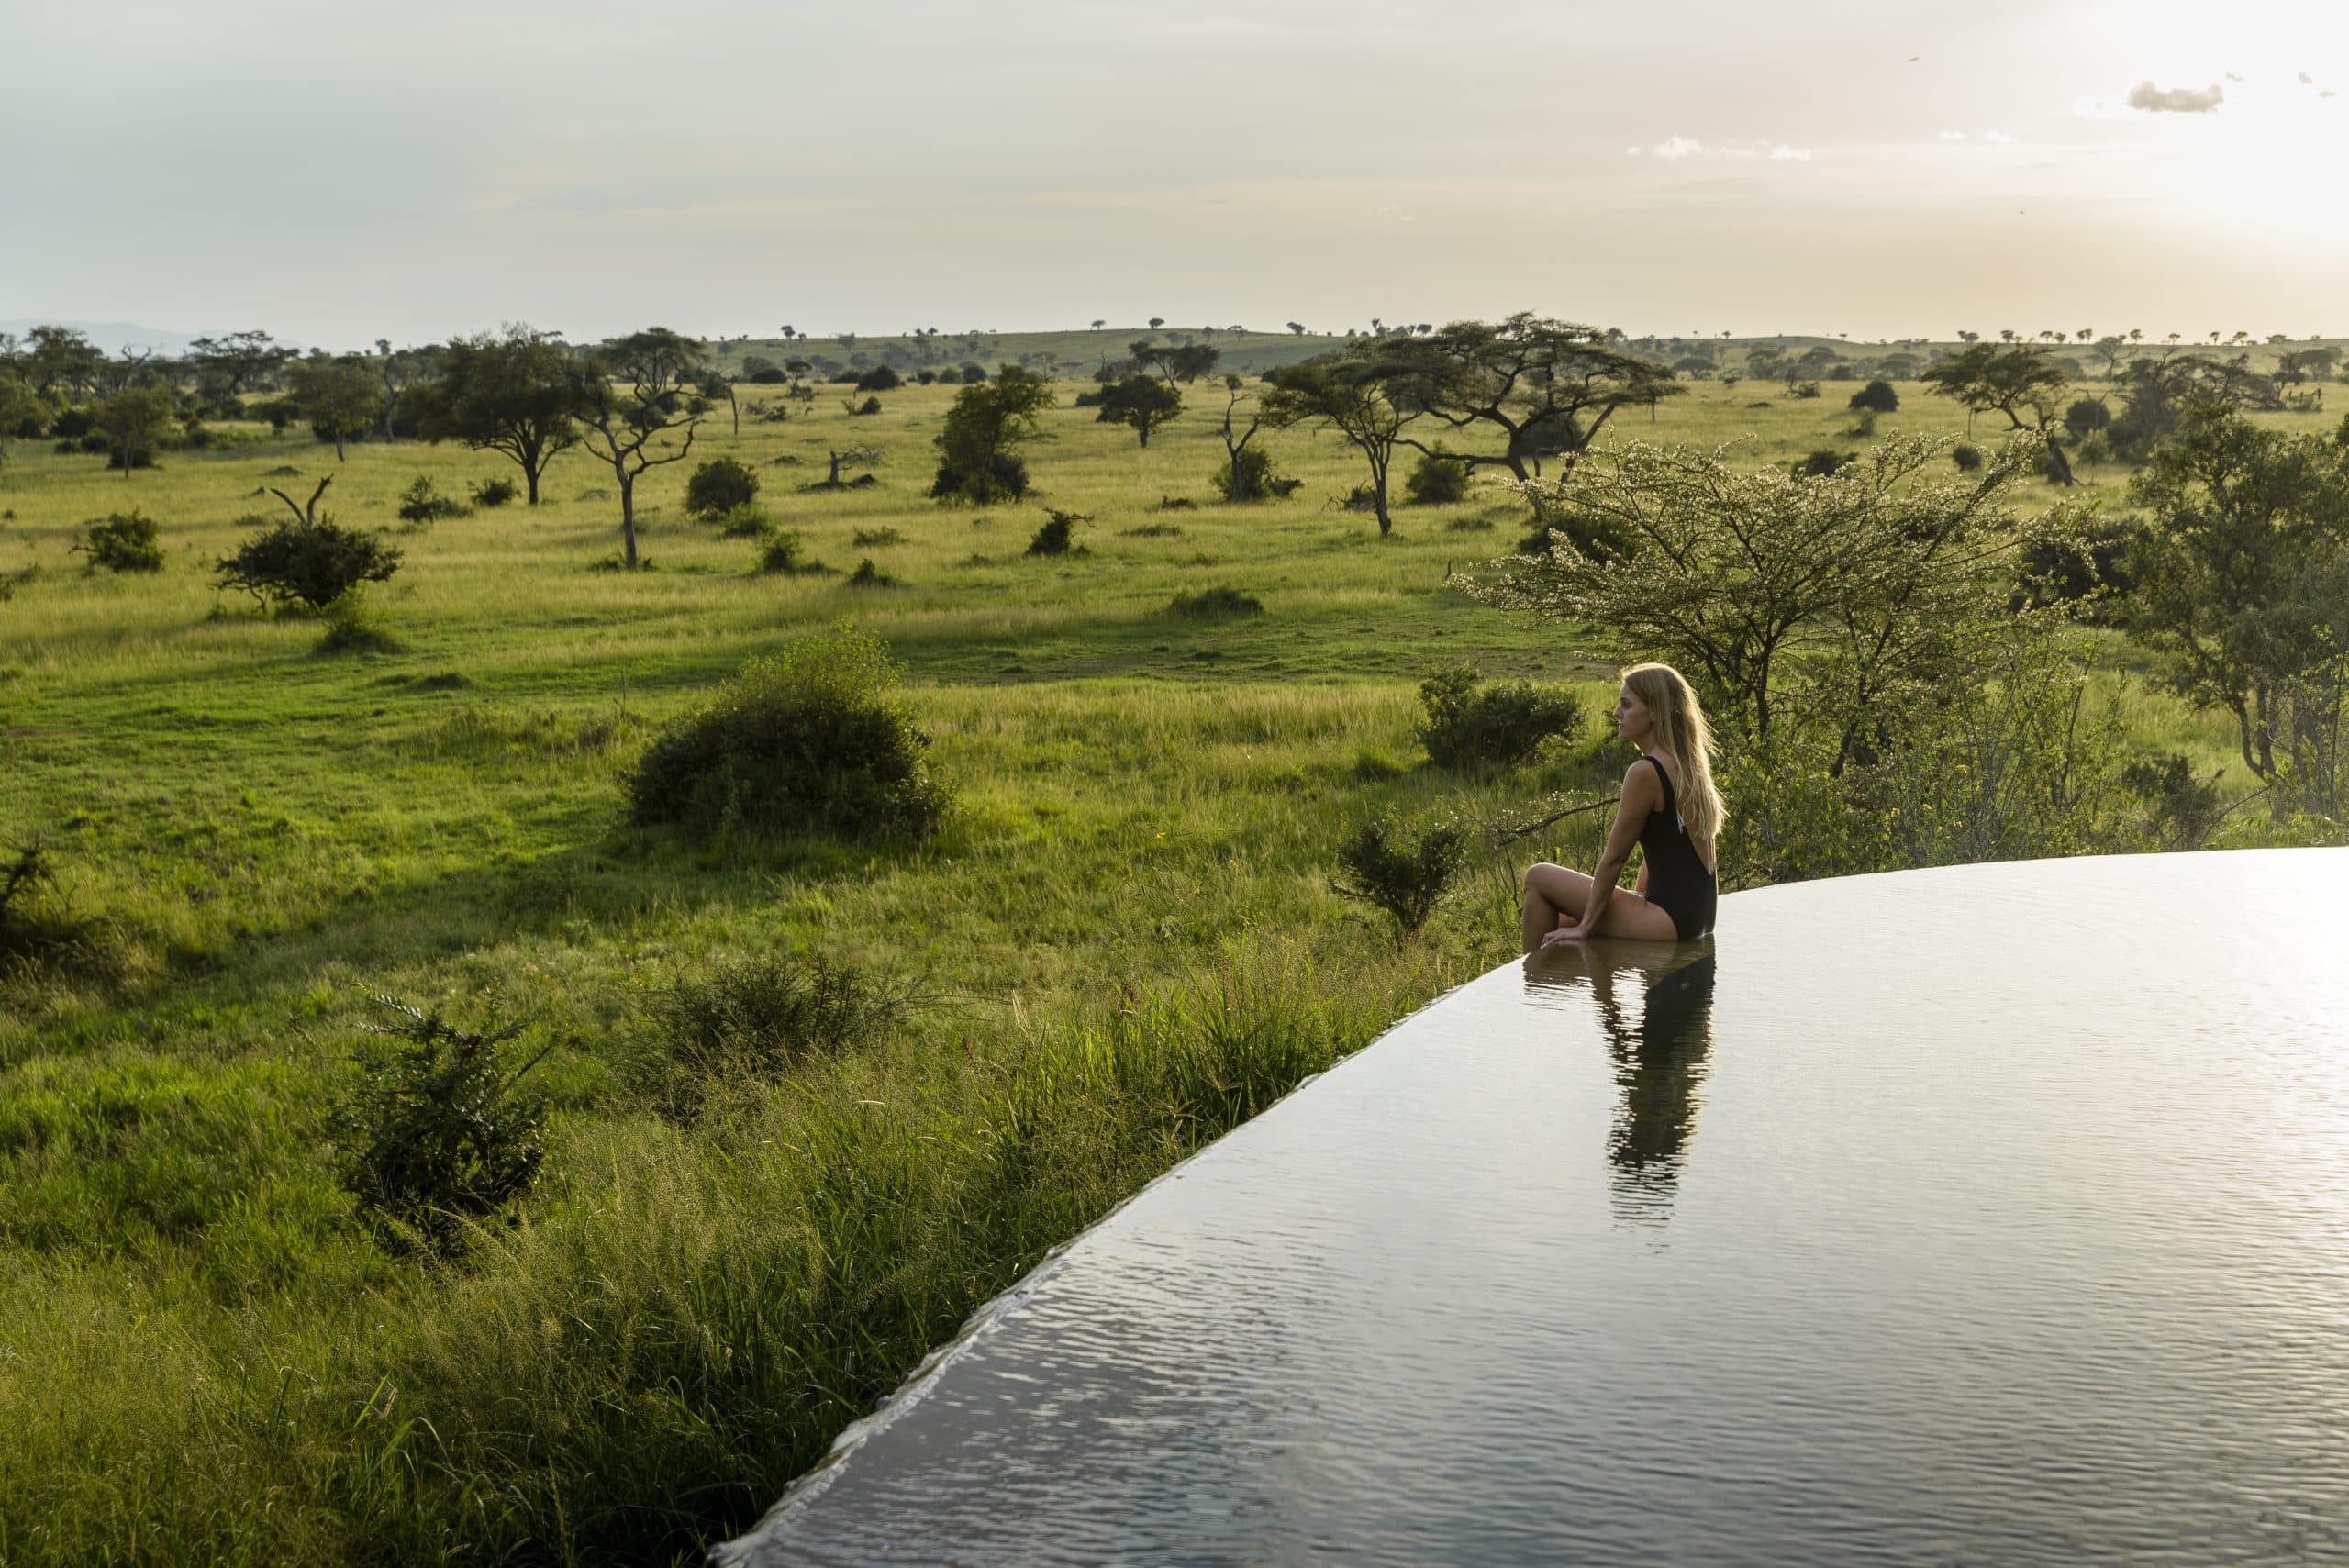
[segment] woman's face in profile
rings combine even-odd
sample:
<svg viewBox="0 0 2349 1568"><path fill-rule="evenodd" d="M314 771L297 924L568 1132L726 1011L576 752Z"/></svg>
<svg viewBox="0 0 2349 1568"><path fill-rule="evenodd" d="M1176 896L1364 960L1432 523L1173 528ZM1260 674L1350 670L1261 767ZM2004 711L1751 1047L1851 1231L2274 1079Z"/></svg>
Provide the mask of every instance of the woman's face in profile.
<svg viewBox="0 0 2349 1568"><path fill-rule="evenodd" d="M1620 692L1614 713L1617 730L1620 736L1635 743L1646 738L1653 727L1651 713L1629 687L1625 686Z"/></svg>

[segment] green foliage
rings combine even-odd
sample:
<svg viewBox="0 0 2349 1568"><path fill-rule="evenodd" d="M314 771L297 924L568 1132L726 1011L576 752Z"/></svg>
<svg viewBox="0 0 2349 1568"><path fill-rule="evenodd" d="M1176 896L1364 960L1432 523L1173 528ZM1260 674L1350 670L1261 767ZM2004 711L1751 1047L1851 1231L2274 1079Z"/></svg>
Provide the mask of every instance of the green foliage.
<svg viewBox="0 0 2349 1568"><path fill-rule="evenodd" d="M1277 476L1270 452L1260 447L1249 446L1232 454L1210 480L1219 496L1227 503L1242 504L1290 495L1305 483L1301 478Z"/></svg>
<svg viewBox="0 0 2349 1568"><path fill-rule="evenodd" d="M580 442L579 424L588 400L570 349L546 335L517 324L501 334L454 338L438 355L433 378L403 395L420 432L431 440L456 439L473 450L495 450L515 462L524 474L529 506L539 505L540 477L554 457Z"/></svg>
<svg viewBox="0 0 2349 1568"><path fill-rule="evenodd" d="M520 494L519 487L512 481L503 478L495 478L484 481L474 481L470 487L470 494L474 505L484 509L493 509L511 503Z"/></svg>
<svg viewBox="0 0 2349 1568"><path fill-rule="evenodd" d="M362 593L354 589L340 595L323 608L326 628L316 651L322 655L391 653L403 651L403 646L384 626Z"/></svg>
<svg viewBox="0 0 2349 1568"><path fill-rule="evenodd" d="M2189 702L2232 717L2242 759L2254 775L2319 816L2338 811L2342 692L2349 669L2342 649L2349 596L2349 435L2288 437L2221 406L2203 403L2189 409L2132 485L2131 496L2149 517L2127 552L2133 588L2117 611L2122 625L2161 657L2164 680Z"/></svg>
<svg viewBox="0 0 2349 1568"><path fill-rule="evenodd" d="M301 604L320 611L360 584L386 581L398 570L402 554L374 534L345 528L325 519L314 521L286 519L275 523L217 563L217 586L244 590L264 605Z"/></svg>
<svg viewBox="0 0 2349 1568"><path fill-rule="evenodd" d="M852 544L857 548L876 548L898 545L905 542L905 535L893 526L868 529L859 528L852 534Z"/></svg>
<svg viewBox="0 0 2349 1568"><path fill-rule="evenodd" d="M1416 734L1437 767L1478 773L1505 770L1531 760L1550 740L1571 740L1583 724L1582 708L1566 691L1523 681L1485 685L1475 666L1463 663L1430 676L1419 687L1424 714Z"/></svg>
<svg viewBox="0 0 2349 1568"><path fill-rule="evenodd" d="M760 554L759 569L762 573L790 575L819 573L828 570L807 557L802 535L793 530L778 530L769 537Z"/></svg>
<svg viewBox="0 0 2349 1568"><path fill-rule="evenodd" d="M1074 528L1092 520L1087 515L1060 509L1047 508L1048 520L1035 531L1024 553L1031 557L1046 557L1065 555L1071 551Z"/></svg>
<svg viewBox="0 0 2349 1568"><path fill-rule="evenodd" d="M2215 771L2208 779L2198 774L2189 758L2181 753L2170 752L2158 757L2130 762L2121 772L2121 784L2145 805L2149 812L2149 827L2156 842L2166 851L2191 851L2203 848L2224 817Z"/></svg>
<svg viewBox="0 0 2349 1568"><path fill-rule="evenodd" d="M1791 473L1797 477L1832 477L1858 460L1855 454L1843 452L1830 449L1820 449L1812 451L1791 465Z"/></svg>
<svg viewBox="0 0 2349 1568"><path fill-rule="evenodd" d="M2101 399L2089 398L2074 401L2065 411L2063 421L2065 428L2076 438L2085 438L2106 429L2112 422L2113 416L2109 406Z"/></svg>
<svg viewBox="0 0 2349 1568"><path fill-rule="evenodd" d="M1172 381L1137 373L1121 379L1103 388L1098 395L1097 423L1126 424L1136 431L1140 446L1146 448L1152 431L1179 416L1183 408L1182 395Z"/></svg>
<svg viewBox="0 0 2349 1568"><path fill-rule="evenodd" d="M975 366L965 366L963 385L945 417L944 428L933 442L941 456L930 494L937 499L987 504L1024 497L1029 477L1017 448L1037 432L1039 415L1052 405L1051 384L1017 366L1007 366L997 379L988 383Z"/></svg>
<svg viewBox="0 0 2349 1568"><path fill-rule="evenodd" d="M440 493L429 475L417 475L401 493L396 514L403 521L418 528L426 527L439 520L466 515L469 509L462 503Z"/></svg>
<svg viewBox="0 0 2349 1568"><path fill-rule="evenodd" d="M763 536L774 527L773 520L765 509L745 502L729 507L716 518L718 535L725 538L751 538Z"/></svg>
<svg viewBox="0 0 2349 1568"><path fill-rule="evenodd" d="M745 463L731 458L720 458L698 464L687 481L685 509L691 515L707 521L724 517L735 509L754 504L760 486L760 476Z"/></svg>
<svg viewBox="0 0 2349 1568"><path fill-rule="evenodd" d="M883 588L896 586L897 580L876 565L873 560L868 557L860 560L858 566L846 578L846 585L860 588Z"/></svg>
<svg viewBox="0 0 2349 1568"><path fill-rule="evenodd" d="M134 468L150 467L173 420L174 409L170 394L158 386L131 386L108 395L89 407L90 434L111 457L112 463L128 473Z"/></svg>
<svg viewBox="0 0 2349 1568"><path fill-rule="evenodd" d="M83 541L73 548L85 555L89 569L123 573L152 573L160 571L163 563L157 523L137 509L125 513L117 512L85 526Z"/></svg>
<svg viewBox="0 0 2349 1568"><path fill-rule="evenodd" d="M544 1102L514 1094L518 1081L543 1059L551 1046L514 1068L503 1048L528 1029L525 1023L473 1031L386 995L373 999L391 1018L370 1030L392 1043L356 1055L357 1082L328 1118L340 1149L343 1185L394 1243L442 1251L454 1247L467 1230L529 1192L543 1159Z"/></svg>
<svg viewBox="0 0 2349 1568"><path fill-rule="evenodd" d="M1446 450L1440 443L1418 458L1406 480L1407 499L1417 505L1454 504L1467 499L1470 471L1466 463Z"/></svg>
<svg viewBox="0 0 2349 1568"><path fill-rule="evenodd" d="M1332 881L1341 895L1375 905L1395 919L1399 937L1408 937L1423 928L1465 862L1467 830L1453 822L1432 822L1415 833L1401 825L1390 809L1369 818L1337 850L1338 871Z"/></svg>
<svg viewBox="0 0 2349 1568"><path fill-rule="evenodd" d="M911 991L847 960L818 954L771 954L716 962L677 976L652 995L644 1011L627 1074L638 1095L660 1114L674 1120L690 1121L713 1094L735 1085L774 1084L807 1063L882 1039L903 1021L911 1001Z"/></svg>
<svg viewBox="0 0 2349 1568"><path fill-rule="evenodd" d="M881 415L884 406L877 396L867 396L862 404L855 405L849 409L853 417L872 417Z"/></svg>
<svg viewBox="0 0 2349 1568"><path fill-rule="evenodd" d="M1888 382L1872 379L1859 391L1852 395L1847 406L1851 410L1887 413L1896 412L1899 406L1897 391Z"/></svg>
<svg viewBox="0 0 2349 1568"><path fill-rule="evenodd" d="M904 378L890 365L883 363L864 372L853 383L856 391L873 393L897 390L905 384Z"/></svg>
<svg viewBox="0 0 2349 1568"><path fill-rule="evenodd" d="M318 440L334 444L340 462L349 442L363 439L374 429L384 412L384 394L381 379L374 368L355 355L334 358L316 357L291 362L285 372L290 398Z"/></svg>
<svg viewBox="0 0 2349 1568"><path fill-rule="evenodd" d="M651 741L626 784L630 818L638 824L676 823L704 833L859 838L922 838L939 825L949 806L948 791L928 773L923 756L930 743L893 690L899 674L877 638L845 631L795 639L779 654L755 662Z"/></svg>
<svg viewBox="0 0 2349 1568"><path fill-rule="evenodd" d="M1260 616L1265 612L1262 600L1228 586L1216 586L1196 593L1177 593L1168 605L1168 613L1179 618L1197 619L1214 619Z"/></svg>
<svg viewBox="0 0 2349 1568"><path fill-rule="evenodd" d="M1951 447L1949 455L1953 463L1961 473L1976 473L1983 467L1984 456L1978 448L1967 442L1957 442Z"/></svg>

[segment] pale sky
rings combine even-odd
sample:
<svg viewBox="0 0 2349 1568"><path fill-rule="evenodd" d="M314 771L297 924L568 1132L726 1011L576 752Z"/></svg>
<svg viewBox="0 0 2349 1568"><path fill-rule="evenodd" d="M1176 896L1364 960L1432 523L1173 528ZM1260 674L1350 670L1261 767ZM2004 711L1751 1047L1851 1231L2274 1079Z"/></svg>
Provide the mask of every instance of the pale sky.
<svg viewBox="0 0 2349 1568"><path fill-rule="evenodd" d="M655 322L702 334L1043 328L1142 320L1326 328L1534 310L1646 332L1951 337L1957 329L2349 332L2349 204L2337 193L2349 139L2349 0L1617 0L1606 6L1415 0L882 0L808 6L790 0L404 0L364 7L325 0L0 1L0 317L126 321L191 331L260 327L305 343L421 342L519 318L587 339Z"/></svg>

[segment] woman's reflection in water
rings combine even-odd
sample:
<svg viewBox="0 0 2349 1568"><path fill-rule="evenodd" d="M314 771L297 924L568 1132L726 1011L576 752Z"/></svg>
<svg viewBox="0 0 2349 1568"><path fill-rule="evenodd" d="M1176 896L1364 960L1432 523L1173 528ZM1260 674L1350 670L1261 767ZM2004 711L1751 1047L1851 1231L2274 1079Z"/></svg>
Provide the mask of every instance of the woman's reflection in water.
<svg viewBox="0 0 2349 1568"><path fill-rule="evenodd" d="M1588 985L1607 1038L1621 1097L1609 1138L1613 1208L1620 1219L1653 1224L1668 1219L1711 1045L1711 1011L1715 983L1715 944L1710 937L1697 941L1672 943L1599 940L1561 944L1525 959L1528 986L1572 991ZM1636 1022L1628 1017L1621 979L1639 975L1644 987Z"/></svg>

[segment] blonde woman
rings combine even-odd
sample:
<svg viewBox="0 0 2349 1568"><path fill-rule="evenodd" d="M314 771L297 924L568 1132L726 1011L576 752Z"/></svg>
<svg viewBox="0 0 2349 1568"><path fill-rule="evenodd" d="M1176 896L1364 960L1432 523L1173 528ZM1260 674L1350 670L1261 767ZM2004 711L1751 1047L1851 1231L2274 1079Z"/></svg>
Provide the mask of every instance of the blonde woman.
<svg viewBox="0 0 2349 1568"><path fill-rule="evenodd" d="M1528 952L1595 936L1667 941L1694 940L1711 931L1717 903L1715 840L1726 810L1711 778L1712 739L1697 695L1678 672L1667 664L1649 662L1625 669L1614 717L1618 733L1641 753L1625 773L1617 817L1594 876L1545 862L1530 867L1523 879L1522 935ZM1616 884L1636 843L1642 858L1634 892L1620 890Z"/></svg>

